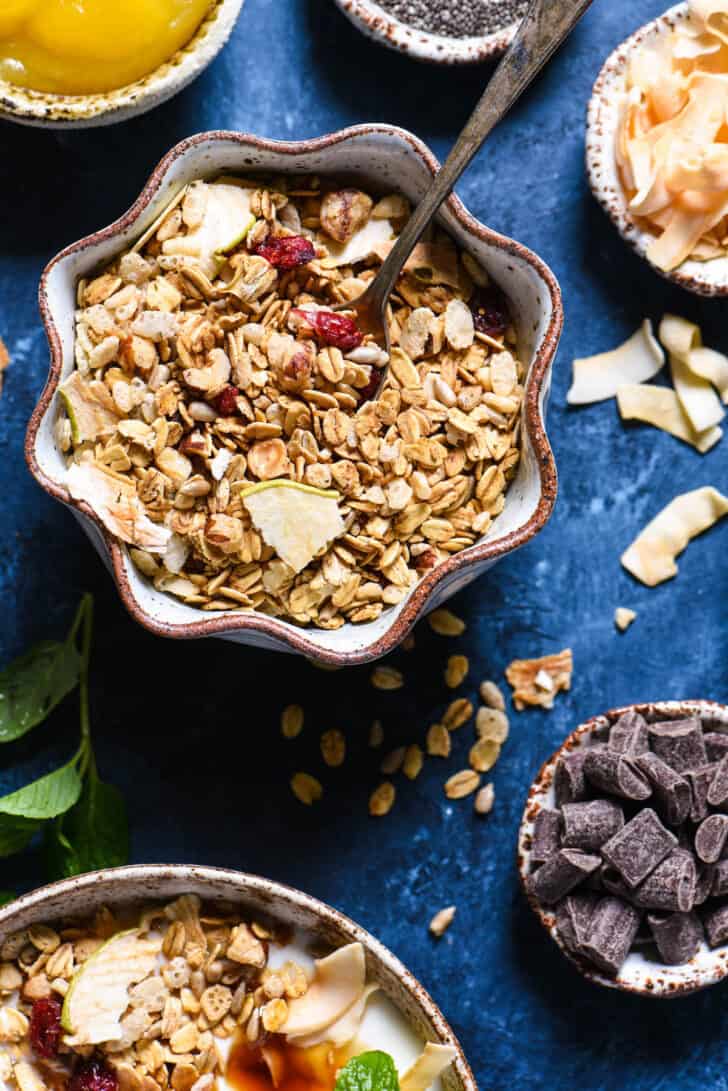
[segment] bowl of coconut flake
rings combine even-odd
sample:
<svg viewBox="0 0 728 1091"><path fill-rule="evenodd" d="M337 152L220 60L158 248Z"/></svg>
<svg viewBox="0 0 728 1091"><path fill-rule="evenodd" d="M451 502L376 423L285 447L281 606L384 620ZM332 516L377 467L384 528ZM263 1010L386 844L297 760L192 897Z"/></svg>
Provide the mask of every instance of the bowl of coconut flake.
<svg viewBox="0 0 728 1091"><path fill-rule="evenodd" d="M500 55L510 44L528 5L528 0L375 0L335 0L338 6L355 26L375 41L418 60L445 65L475 64Z"/></svg>

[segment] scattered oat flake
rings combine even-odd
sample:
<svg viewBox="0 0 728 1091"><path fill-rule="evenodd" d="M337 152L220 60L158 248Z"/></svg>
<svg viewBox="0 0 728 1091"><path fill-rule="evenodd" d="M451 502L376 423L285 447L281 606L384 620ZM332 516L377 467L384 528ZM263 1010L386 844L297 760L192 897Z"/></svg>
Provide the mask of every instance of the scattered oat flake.
<svg viewBox="0 0 728 1091"><path fill-rule="evenodd" d="M439 635L447 637L455 637L460 635L464 632L466 627L465 622L450 611L445 609L438 609L429 615L428 620L430 626L433 631Z"/></svg>
<svg viewBox="0 0 728 1091"><path fill-rule="evenodd" d="M446 710L442 721L445 726L451 731L455 730L463 725L472 717L474 710L472 702L466 698L458 698L451 703Z"/></svg>
<svg viewBox="0 0 728 1091"><path fill-rule="evenodd" d="M404 774L408 779L413 780L417 777L423 768L424 758L421 747L417 744L411 744L406 750L402 767Z"/></svg>
<svg viewBox="0 0 728 1091"><path fill-rule="evenodd" d="M325 764L330 767L338 767L342 765L346 756L346 742L345 737L341 731L337 729L330 729L323 733L320 740L321 753Z"/></svg>
<svg viewBox="0 0 728 1091"><path fill-rule="evenodd" d="M456 906L450 906L441 910L434 915L429 925L429 930L435 937L440 938L450 926L456 914Z"/></svg>
<svg viewBox="0 0 728 1091"><path fill-rule="evenodd" d="M451 736L449 730L443 724L437 723L430 726L427 733L426 741L427 751L428 755L446 758L450 755L451 749Z"/></svg>
<svg viewBox="0 0 728 1091"><path fill-rule="evenodd" d="M502 692L496 683L490 680L485 680L480 683L479 691L481 699L485 705L492 709L504 711L506 706L504 697Z"/></svg>
<svg viewBox="0 0 728 1091"><path fill-rule="evenodd" d="M304 772L297 772L291 779L290 783L292 791L298 800L302 803L309 806L321 799L323 792L323 788L320 782L314 777Z"/></svg>
<svg viewBox="0 0 728 1091"><path fill-rule="evenodd" d="M283 736L288 739L293 739L300 735L304 725L304 712L302 706L293 704L286 706L281 715L281 731Z"/></svg>
<svg viewBox="0 0 728 1091"><path fill-rule="evenodd" d="M557 692L570 690L573 667L573 658L571 649L566 649L558 653L535 659L514 660L506 669L505 675L513 690L513 699L515 707L519 712L530 706L538 706L549 709L553 707L553 701ZM542 672L548 676L552 684L551 688L547 689L537 683L537 678L543 680Z"/></svg>
<svg viewBox="0 0 728 1091"><path fill-rule="evenodd" d="M485 738L480 738L471 748L469 754L469 763L474 771L481 773L490 771L498 760L501 750L501 744L493 739Z"/></svg>
<svg viewBox="0 0 728 1091"><path fill-rule="evenodd" d="M625 632L636 618L638 614L634 610L624 607L617 607L615 611L614 619L616 627L622 632Z"/></svg>
<svg viewBox="0 0 728 1091"><path fill-rule="evenodd" d="M474 808L477 813L482 815L490 813L494 805L495 795L493 783L489 783L479 790L475 797Z"/></svg>
<svg viewBox="0 0 728 1091"><path fill-rule="evenodd" d="M371 684L377 689L387 691L400 689L404 683L404 678L401 672L394 667L383 665L375 667L371 675Z"/></svg>
<svg viewBox="0 0 728 1091"><path fill-rule="evenodd" d="M7 349L1 337L0 339L0 395L2 392L4 372L10 363L10 357Z"/></svg>
<svg viewBox="0 0 728 1091"><path fill-rule="evenodd" d="M469 662L466 656L458 654L449 657L444 674L446 685L452 689L456 688L462 684L468 674L469 668Z"/></svg>
<svg viewBox="0 0 728 1091"><path fill-rule="evenodd" d="M392 775L396 773L401 769L405 756L405 746L394 749L385 755L380 765L380 771L385 775Z"/></svg>
<svg viewBox="0 0 728 1091"><path fill-rule="evenodd" d="M445 783L444 788L446 796L450 799L460 799L470 794L478 788L481 780L480 776L476 771L469 769L463 769L449 778Z"/></svg>
<svg viewBox="0 0 728 1091"><path fill-rule="evenodd" d="M391 809L395 800L396 790L393 784L388 781L384 781L377 787L371 795L369 801L369 812L371 816L377 817L381 817L387 814Z"/></svg>
<svg viewBox="0 0 728 1091"><path fill-rule="evenodd" d="M376 719L371 724L369 735L369 747L375 749L381 746L384 740L384 731L383 726L380 720Z"/></svg>
<svg viewBox="0 0 728 1091"><path fill-rule="evenodd" d="M479 738L492 740L502 744L507 738L509 733L509 722L507 716L501 710L487 707L481 707L476 714L475 730Z"/></svg>
<svg viewBox="0 0 728 1091"><path fill-rule="evenodd" d="M675 559L687 546L690 540L712 526L728 513L728 498L709 485L677 496L647 525L621 557L621 563L636 579L651 587L675 576L678 570Z"/></svg>

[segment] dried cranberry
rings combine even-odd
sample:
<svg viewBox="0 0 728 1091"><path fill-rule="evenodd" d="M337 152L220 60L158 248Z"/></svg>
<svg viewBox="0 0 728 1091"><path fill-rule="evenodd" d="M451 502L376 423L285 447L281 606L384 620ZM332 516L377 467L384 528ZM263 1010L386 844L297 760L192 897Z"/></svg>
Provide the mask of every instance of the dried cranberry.
<svg viewBox="0 0 728 1091"><path fill-rule="evenodd" d="M229 417L235 415L238 410L236 398L239 396L239 389L231 385L227 385L222 391L215 400L217 410L223 416Z"/></svg>
<svg viewBox="0 0 728 1091"><path fill-rule="evenodd" d="M357 389L361 402L366 402L376 395L380 385L382 376L381 371L373 367L368 382L364 387Z"/></svg>
<svg viewBox="0 0 728 1091"><path fill-rule="evenodd" d="M118 1091L118 1079L115 1071L111 1068L101 1059L92 1057L79 1063L70 1078L67 1087L67 1091Z"/></svg>
<svg viewBox="0 0 728 1091"><path fill-rule="evenodd" d="M272 236L257 246L255 252L264 258L274 267L285 270L289 270L312 261L315 257L315 251L313 245L309 239L302 236L276 237Z"/></svg>
<svg viewBox="0 0 728 1091"><path fill-rule="evenodd" d="M352 318L345 315L323 310L312 311L296 309L293 313L296 317L304 319L306 323L312 327L321 343L339 348L342 352L351 351L362 343L363 335Z"/></svg>
<svg viewBox="0 0 728 1091"><path fill-rule="evenodd" d="M32 1008L30 1024L30 1037L33 1048L40 1057L51 1059L57 1054L61 1035L61 1005L58 999L53 996L36 1000Z"/></svg>
<svg viewBox="0 0 728 1091"><path fill-rule="evenodd" d="M473 294L470 301L470 307L473 315L475 330L492 337L498 337L504 334L510 323L510 317L507 303L501 292L493 286L485 288L479 288Z"/></svg>

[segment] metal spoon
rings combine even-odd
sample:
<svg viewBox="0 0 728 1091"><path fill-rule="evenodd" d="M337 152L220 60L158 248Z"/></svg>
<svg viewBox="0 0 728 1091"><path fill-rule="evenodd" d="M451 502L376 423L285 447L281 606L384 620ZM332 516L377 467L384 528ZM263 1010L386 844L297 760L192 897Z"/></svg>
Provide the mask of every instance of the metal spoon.
<svg viewBox="0 0 728 1091"><path fill-rule="evenodd" d="M380 269L363 294L355 300L337 305L334 310L354 312L359 330L371 335L378 345L390 353L390 341L386 313L388 299L412 250L463 172L496 124L500 121L550 58L589 6L592 0L533 0L515 38L489 82L477 106L444 164L434 178L429 189L415 209ZM380 384L384 380L387 368L380 372Z"/></svg>

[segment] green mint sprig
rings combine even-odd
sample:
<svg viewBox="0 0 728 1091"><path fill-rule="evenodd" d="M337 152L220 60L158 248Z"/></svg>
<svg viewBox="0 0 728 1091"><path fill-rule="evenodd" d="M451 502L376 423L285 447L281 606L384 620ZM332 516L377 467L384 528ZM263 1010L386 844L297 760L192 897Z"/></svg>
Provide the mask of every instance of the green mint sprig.
<svg viewBox="0 0 728 1091"><path fill-rule="evenodd" d="M41 830L44 836L50 878L64 877L91 870L125 863L128 857L128 826L124 801L119 791L99 778L91 737L89 707L89 669L93 624L93 599L88 593L83 598L65 642L44 641L9 665L0 675L0 743L18 739L43 722L64 697L78 685L80 704L80 741L75 755L58 769L0 799L0 858L24 850Z"/></svg>
<svg viewBox="0 0 728 1091"><path fill-rule="evenodd" d="M354 1057L339 1071L335 1086L335 1091L399 1091L399 1080L397 1070L392 1057L383 1051L368 1051Z"/></svg>

